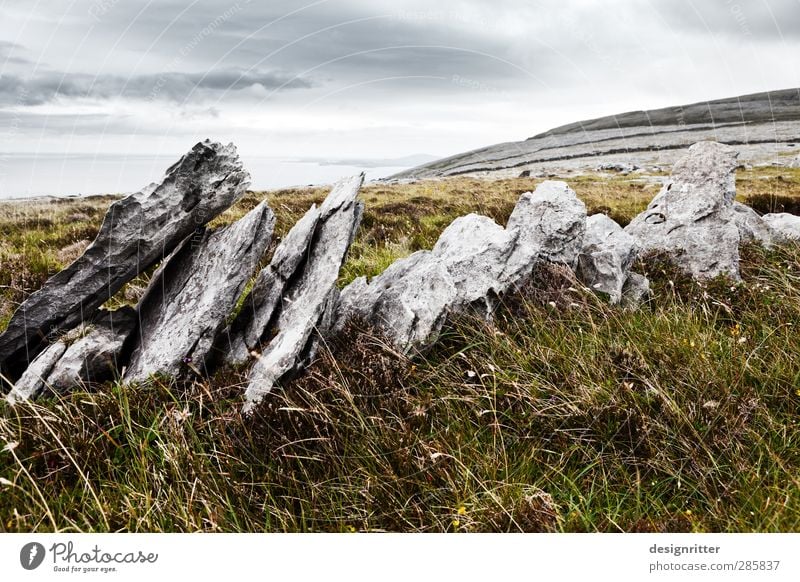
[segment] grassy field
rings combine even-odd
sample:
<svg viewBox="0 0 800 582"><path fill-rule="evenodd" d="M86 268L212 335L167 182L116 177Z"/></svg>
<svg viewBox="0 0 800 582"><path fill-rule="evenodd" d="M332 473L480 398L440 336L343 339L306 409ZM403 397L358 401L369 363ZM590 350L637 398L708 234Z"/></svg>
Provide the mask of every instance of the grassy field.
<svg viewBox="0 0 800 582"><path fill-rule="evenodd" d="M0 531L644 531L796 531L800 530L800 255L797 244L771 250L743 248L741 285L718 280L701 286L677 272L661 257L648 257L637 266L651 278L655 297L638 312L609 307L560 267L541 268L531 285L507 298L491 324L467 317L451 322L436 350L412 362L390 351L380 339L353 327L330 345L307 373L275 393L253 419L240 416L243 378L239 370L221 370L215 377L134 387L115 384L49 401L12 407L0 402ZM520 194L536 187L537 179L486 181L461 178L404 185L371 185L362 191L367 213L339 282L379 273L395 259L430 246L455 217L477 211L504 223ZM95 234L111 197L26 204L0 204L0 330L21 300L78 255ZM625 224L657 194L658 184L629 177L584 176L566 179L593 212L605 212ZM739 198L761 211L800 210L800 170L771 168L739 172ZM277 234L282 237L310 204L325 197L322 189L252 193L214 222L229 223L266 197L278 215ZM148 280L146 274L125 287L113 303L135 303Z"/></svg>

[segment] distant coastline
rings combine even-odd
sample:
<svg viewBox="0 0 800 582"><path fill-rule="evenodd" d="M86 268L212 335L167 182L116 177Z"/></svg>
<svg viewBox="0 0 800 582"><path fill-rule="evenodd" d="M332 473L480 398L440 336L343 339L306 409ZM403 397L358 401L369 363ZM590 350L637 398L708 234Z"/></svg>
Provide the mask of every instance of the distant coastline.
<svg viewBox="0 0 800 582"><path fill-rule="evenodd" d="M175 161L175 155L71 154L3 153L0 157L0 201L76 197L111 194L125 194L137 191L148 184L161 178L166 169ZM366 171L367 180L375 180L412 167L418 158L411 157L403 164L403 159L361 160L283 159L257 156L249 157L243 156L252 175L251 190L265 190L329 184L343 177Z"/></svg>

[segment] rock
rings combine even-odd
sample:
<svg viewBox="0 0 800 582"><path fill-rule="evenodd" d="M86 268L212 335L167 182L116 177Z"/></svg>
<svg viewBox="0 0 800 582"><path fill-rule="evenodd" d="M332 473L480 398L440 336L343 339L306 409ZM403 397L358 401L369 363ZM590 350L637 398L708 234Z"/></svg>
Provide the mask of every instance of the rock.
<svg viewBox="0 0 800 582"><path fill-rule="evenodd" d="M287 237L263 277L258 277L265 287L257 292L264 299L259 303L247 301L239 317L241 321L231 328L248 329L248 338L258 338L264 347L249 372L245 400L244 412L249 414L277 382L304 367L313 356L320 326L325 327L329 319L325 311L330 308L340 270L360 222L364 205L356 200L364 174L338 182L319 208L312 208ZM258 326L248 325L248 319L258 322ZM250 309L250 305L257 305L256 313ZM272 300L277 296L281 297L279 301ZM275 330L276 336L268 337Z"/></svg>
<svg viewBox="0 0 800 582"><path fill-rule="evenodd" d="M48 280L41 289L30 295L14 314L6 330L0 337L0 369L13 379L19 376L30 360L40 352L57 332L73 328L89 317L127 282L165 257L188 235L229 207L245 190L250 176L244 170L233 145L224 146L206 141L197 145L168 170L162 182L150 186L111 205L95 240L72 264Z"/></svg>
<svg viewBox="0 0 800 582"><path fill-rule="evenodd" d="M129 381L142 381L151 375L159 373L171 376L179 376L188 368L203 372L214 343L269 245L275 221L274 214L265 201L231 225L213 232L199 232L181 245L156 273L137 308L140 325L125 378Z"/></svg>
<svg viewBox="0 0 800 582"><path fill-rule="evenodd" d="M792 168L800 168L800 155L798 155L788 162L787 167Z"/></svg>
<svg viewBox="0 0 800 582"><path fill-rule="evenodd" d="M626 175L639 169L637 165L629 163L619 162L606 162L595 167L595 171L600 172L617 172Z"/></svg>
<svg viewBox="0 0 800 582"><path fill-rule="evenodd" d="M540 259L569 265L574 268L579 253L582 247L586 224L586 207L577 197L575 193L566 183L558 181L545 181L537 187L534 193L524 193L518 201L507 223L506 230L518 230L522 239L518 247L524 250L529 244L538 255Z"/></svg>
<svg viewBox="0 0 800 582"><path fill-rule="evenodd" d="M774 213L772 214L767 214L762 217L763 221L783 237L791 240L800 241L800 216L787 213Z"/></svg>
<svg viewBox="0 0 800 582"><path fill-rule="evenodd" d="M260 271L249 294L243 303L242 309L232 324L227 334L223 334L223 339L227 338L227 345L220 345L220 351L224 353L227 363L234 365L241 365L249 360L252 352L258 348L268 333L273 316L278 312L284 291L298 272L306 256L321 214L317 206L313 207L296 223L276 250L269 266Z"/></svg>
<svg viewBox="0 0 800 582"><path fill-rule="evenodd" d="M638 246L634 237L624 231L614 220L603 214L594 214L587 219L584 244L578 259L577 274L586 285L594 290L607 294L612 304L618 304L622 300L623 288L628 277L630 267L635 259L638 251Z"/></svg>
<svg viewBox="0 0 800 582"><path fill-rule="evenodd" d="M49 346L36 357L13 386L10 392L6 397L7 403L12 404L37 397L45 390L47 378L55 365L68 348L64 342L56 342Z"/></svg>
<svg viewBox="0 0 800 582"><path fill-rule="evenodd" d="M420 251L397 261L369 283L364 277L356 279L341 292L334 332L341 331L350 320L360 320L370 325L404 354L424 351L435 341L447 317L452 314L476 308L486 316L490 313L497 297L525 283L530 277L536 262L545 261L573 264L582 245L586 214L585 207L564 183L545 182L533 193L524 194L517 204L505 229L486 217L473 214L459 218L446 228L431 251Z"/></svg>
<svg viewBox="0 0 800 582"><path fill-rule="evenodd" d="M649 281L645 276L634 272L629 272L622 290L622 295L621 306L633 309L637 308L650 297L651 293Z"/></svg>
<svg viewBox="0 0 800 582"><path fill-rule="evenodd" d="M100 311L91 323L82 324L45 349L32 363L15 385L7 398L10 403L38 397L47 391L62 394L88 383L97 383L112 379L119 369L119 359L129 338L136 326L137 319L135 311L128 306L112 312Z"/></svg>
<svg viewBox="0 0 800 582"><path fill-rule="evenodd" d="M735 193L735 169L738 165L736 152L733 148L713 142L699 142L689 148L688 152L675 166L671 178L645 211L636 217L624 230L636 238L644 251L665 251L671 254L676 263L696 278L712 278L721 274L739 280L739 230L733 208Z"/></svg>
<svg viewBox="0 0 800 582"><path fill-rule="evenodd" d="M94 322L82 330L81 336L70 342L67 349L47 378L47 384L51 390L62 393L88 382L98 383L112 378L121 370L120 357L128 341L136 327L138 319L135 310L129 307L123 307L113 312L100 311Z"/></svg>
<svg viewBox="0 0 800 582"><path fill-rule="evenodd" d="M734 218L739 231L740 242L757 242L767 247L771 246L775 243L779 242L782 236L758 215L758 213L750 207L738 202L734 202L732 207L734 212Z"/></svg>

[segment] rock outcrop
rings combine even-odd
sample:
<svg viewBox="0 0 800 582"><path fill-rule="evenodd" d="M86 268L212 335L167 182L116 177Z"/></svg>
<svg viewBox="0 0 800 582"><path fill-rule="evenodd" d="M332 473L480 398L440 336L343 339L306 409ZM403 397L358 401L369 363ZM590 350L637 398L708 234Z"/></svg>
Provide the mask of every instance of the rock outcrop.
<svg viewBox="0 0 800 582"><path fill-rule="evenodd" d="M16 383L6 399L12 403L37 397L48 391L54 393L62 394L88 383L99 383L113 378L120 367L120 359L136 326L137 320L135 311L128 306L112 312L100 311L91 322L83 324L66 334L39 354Z"/></svg>
<svg viewBox="0 0 800 582"><path fill-rule="evenodd" d="M361 220L363 204L355 200L364 178L363 174L337 183L320 207L312 207L290 232L277 251L270 265L260 273L251 293L230 330L231 361L235 361L250 352L260 352L248 374L244 412L249 413L270 392L276 383L306 365L313 356L320 330L330 318L326 314L337 291L335 283Z"/></svg>
<svg viewBox="0 0 800 582"><path fill-rule="evenodd" d="M739 250L740 236L733 204L735 193L735 170L738 164L736 151L732 148L715 142L700 142L690 147L687 154L675 166L670 180L645 210L626 227L625 231L634 236L644 251L667 251L679 265L694 277L702 279L723 275L739 280Z"/></svg>
<svg viewBox="0 0 800 582"><path fill-rule="evenodd" d="M6 330L0 337L0 369L14 380L58 332L72 329L91 316L127 282L168 255L188 235L229 207L245 190L250 176L244 170L233 145L224 146L206 141L198 144L169 169L161 183L154 184L113 204L106 215L97 237L81 256L65 269L48 280L42 288L30 295L14 314Z"/></svg>
<svg viewBox="0 0 800 582"><path fill-rule="evenodd" d="M762 216L765 223L781 236L789 240L800 241L800 216L787 213L775 213Z"/></svg>
<svg viewBox="0 0 800 582"><path fill-rule="evenodd" d="M211 233L199 231L196 236L186 239L156 272L137 308L140 322L130 363L124 377L130 381L141 381L154 374L178 376L190 368L203 372L213 346L248 282L256 270L270 243L275 220L274 214L264 201L237 222Z"/></svg>
<svg viewBox="0 0 800 582"><path fill-rule="evenodd" d="M594 290L608 295L610 303L617 304L622 301L623 291L629 275L630 268L637 256L638 248L635 238L623 230L614 220L603 214L588 216L584 244L578 258L577 274L586 285Z"/></svg>
<svg viewBox="0 0 800 582"><path fill-rule="evenodd" d="M436 339L446 318L452 314L476 308L485 314L490 312L497 297L526 282L538 261L549 261L574 265L583 242L586 217L585 207L566 184L559 182L545 182L533 193L524 194L518 202L505 229L486 217L473 214L459 218L446 228L431 251L420 251L397 261L369 283L364 277L356 279L341 292L335 329L340 330L352 319L367 322L405 354L425 350Z"/></svg>

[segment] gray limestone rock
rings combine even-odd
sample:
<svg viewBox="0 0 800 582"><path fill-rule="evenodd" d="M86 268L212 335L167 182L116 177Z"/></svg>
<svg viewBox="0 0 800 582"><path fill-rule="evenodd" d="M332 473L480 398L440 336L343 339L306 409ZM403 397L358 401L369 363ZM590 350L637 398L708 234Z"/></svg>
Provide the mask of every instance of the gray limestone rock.
<svg viewBox="0 0 800 582"><path fill-rule="evenodd" d="M800 241L800 216L787 213L774 213L765 215L762 217L765 223L777 232L783 237L790 240Z"/></svg>
<svg viewBox="0 0 800 582"><path fill-rule="evenodd" d="M734 212L734 219L738 228L740 237L740 242L756 242L768 247L778 242L783 238L781 234L773 228L754 210L748 206L738 202L734 202L732 207Z"/></svg>
<svg viewBox="0 0 800 582"><path fill-rule="evenodd" d="M649 281L645 276L634 272L629 272L622 290L622 294L621 305L626 308L632 309L636 309L650 297L651 293Z"/></svg>
<svg viewBox="0 0 800 582"><path fill-rule="evenodd" d="M435 341L448 315L475 308L487 315L491 312L497 297L525 283L539 260L573 265L582 245L586 216L585 207L564 183L545 182L533 193L523 194L504 229L488 218L473 214L459 218L446 228L431 251L419 251L394 263L381 274L368 282L364 277L356 279L341 292L334 331L341 331L350 320L357 319L370 325L384 336L401 352L412 353L426 349Z"/></svg>
<svg viewBox="0 0 800 582"><path fill-rule="evenodd" d="M81 325L63 336L44 350L32 363L15 385L7 398L11 402L35 398L48 391L61 394L68 392L87 383L97 383L112 379L120 370L120 358L128 340L136 326L137 319L135 311L128 306L112 312L100 310L92 322Z"/></svg>
<svg viewBox="0 0 800 582"><path fill-rule="evenodd" d="M517 203L508 221L506 230L519 230L520 241L517 247L525 253L529 247L534 250L540 259L552 262L564 263L574 268L579 253L582 247L586 224L586 207L577 197L575 193L566 183L559 181L545 181L536 188L535 192L523 194Z"/></svg>
<svg viewBox="0 0 800 582"><path fill-rule="evenodd" d="M578 259L577 274L586 285L594 290L607 294L612 304L618 304L622 299L624 286L628 277L630 268L637 255L638 246L634 237L624 231L614 220L603 214L595 214L588 218L583 248Z"/></svg>
<svg viewBox="0 0 800 582"><path fill-rule="evenodd" d="M265 201L231 225L210 233L199 231L195 237L190 237L166 260L153 277L137 309L140 321L130 363L124 377L129 381L141 381L153 374L179 376L188 369L204 372L213 345L270 243L275 220L274 214Z"/></svg>
<svg viewBox="0 0 800 582"><path fill-rule="evenodd" d="M731 147L713 142L699 142L689 148L688 153L675 165L671 179L645 210L624 229L636 238L644 251L665 251L671 255L677 264L696 278L712 278L721 274L739 280L739 250L740 237L733 205L735 194L735 170L738 164L736 151Z"/></svg>
<svg viewBox="0 0 800 582"><path fill-rule="evenodd" d="M272 319L279 310L284 291L299 271L304 262L320 217L320 209L314 205L293 227L277 248L269 265L258 273L251 291L246 298L240 311L227 333L222 335L219 348L225 355L225 360L232 365L240 365L248 361L253 353L269 333Z"/></svg>
<svg viewBox="0 0 800 582"><path fill-rule="evenodd" d="M19 376L32 358L36 356L59 331L71 329L90 317L127 282L165 257L183 240L195 230L225 210L243 194L250 176L244 170L233 145L224 146L206 141L197 145L168 170L163 180L117 202L109 208L97 237L81 256L65 269L48 280L41 289L30 295L14 314L5 332L0 335L0 369L13 379Z"/></svg>
<svg viewBox="0 0 800 582"><path fill-rule="evenodd" d="M337 183L319 208L312 208L287 237L262 278L265 290L259 293L263 299L257 302L246 301L238 323L231 327L234 335L237 330L247 330L248 339L231 339L233 346L242 343L254 351L261 350L248 374L248 385L246 390L244 412L249 414L277 382L306 366L313 354L321 327L328 327L330 317L325 313L330 307L337 292L335 283L361 220L364 205L356 199L364 178L363 174ZM246 342L256 338L258 343L251 346ZM249 309L254 304L257 310ZM254 325L247 320L259 323Z"/></svg>

